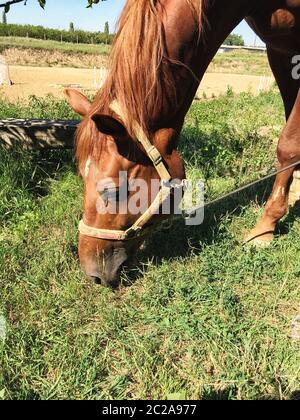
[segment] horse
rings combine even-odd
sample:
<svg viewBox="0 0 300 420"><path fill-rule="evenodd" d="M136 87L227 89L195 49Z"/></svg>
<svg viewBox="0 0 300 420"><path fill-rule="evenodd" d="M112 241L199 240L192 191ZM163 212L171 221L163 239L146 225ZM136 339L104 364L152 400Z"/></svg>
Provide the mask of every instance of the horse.
<svg viewBox="0 0 300 420"><path fill-rule="evenodd" d="M76 154L79 171L84 180L84 215L80 225L79 246L80 262L87 275L96 282L114 288L120 284L121 271L133 261L149 230L167 216L154 211L160 207L164 199L172 195L172 189L168 187L161 188L155 195L149 193L152 180L185 179L184 163L177 149L179 136L187 113L204 74L216 53L226 38L244 18L258 36L265 42L269 61L283 99L287 122L279 140L277 153L280 170L300 160L300 107L299 78L294 77L294 57L300 54L300 0L193 0L128 0L121 14L110 58L109 76L92 103L81 93L70 89L65 92L68 100L74 111L83 117L76 136ZM257 246L264 246L272 241L277 222L288 212L288 193L294 168L277 175L272 194L268 200L262 216L245 240ZM149 201L149 208L138 213L130 211L127 201L120 197L119 191L124 183L128 183L137 179L143 180L145 187L139 196ZM117 211L103 211L116 205ZM126 175L122 181L119 176L120 171Z"/></svg>

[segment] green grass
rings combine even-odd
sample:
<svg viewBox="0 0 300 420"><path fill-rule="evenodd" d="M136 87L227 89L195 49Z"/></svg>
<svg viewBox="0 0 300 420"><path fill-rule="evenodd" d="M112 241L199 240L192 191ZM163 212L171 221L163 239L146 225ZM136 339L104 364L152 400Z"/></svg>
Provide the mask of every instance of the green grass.
<svg viewBox="0 0 300 420"><path fill-rule="evenodd" d="M67 53L76 53L108 55L110 51L111 47L110 45L100 44L96 45L90 44L76 44L64 42L55 41L47 40L41 40L29 38L15 37L0 37L0 51L10 48L16 48L27 49L29 48L38 50L42 50L55 51Z"/></svg>
<svg viewBox="0 0 300 420"><path fill-rule="evenodd" d="M267 53L262 53L245 51L236 51L228 52L216 55L209 68L209 72L226 73L242 74L251 75L271 75L271 71L268 62Z"/></svg>
<svg viewBox="0 0 300 420"><path fill-rule="evenodd" d="M299 311L300 282L299 243L300 222L295 209L279 226L280 235L269 249L257 252L243 249L240 242L245 232L252 227L262 209L259 201L251 201L247 196L237 202L225 203L207 213L207 219L201 227L188 229L178 222L171 232L158 233L148 240L146 248L140 256L143 264L133 285L114 292L92 285L85 280L78 263L76 226L81 212L82 182L77 176L71 152L9 152L0 151L0 312L7 322L7 339L0 346L0 397L12 399L100 399L175 398L224 399L290 399L299 397L300 381L300 362L299 343L294 343L288 338L292 319ZM272 168L274 160L274 138L279 132L278 124L283 121L283 109L277 92L268 92L256 98L248 94L222 97L213 101L194 104L187 117L180 148L185 159L190 177L204 176L208 182L207 199L233 188L237 183L257 177ZM73 118L66 104L50 98L43 100L33 98L28 105L0 103L0 118L25 116Z"/></svg>

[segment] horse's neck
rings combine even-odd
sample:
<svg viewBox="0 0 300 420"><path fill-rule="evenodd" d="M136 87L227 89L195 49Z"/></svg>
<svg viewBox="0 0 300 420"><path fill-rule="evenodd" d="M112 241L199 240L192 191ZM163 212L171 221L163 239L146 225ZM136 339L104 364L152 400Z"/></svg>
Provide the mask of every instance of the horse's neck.
<svg viewBox="0 0 300 420"><path fill-rule="evenodd" d="M204 29L203 38L197 53L197 61L199 72L199 78L202 78L207 68L215 55L225 40L235 28L248 14L253 6L253 3L257 3L257 1L241 0L226 0L226 5L223 0L217 0L215 1L209 1L206 10L206 20L207 22Z"/></svg>
<svg viewBox="0 0 300 420"><path fill-rule="evenodd" d="M169 24L167 27L167 39L171 45L174 39L173 31L180 34L181 39L177 40L176 46L177 50L170 48L174 59L180 61L182 54L185 58L184 64L191 69L197 80L193 77L192 73L188 74L179 70L179 75L177 79L177 97L180 98L178 104L178 114L185 116L192 102L201 81L211 61L226 38L234 29L248 14L250 10L249 3L253 8L253 3L248 0L226 0L226 7L223 0L208 1L205 11L205 17L199 44L192 42L187 31L176 31L175 25ZM187 28L191 28L191 37L196 36L193 33L193 25L187 22L183 22ZM184 47L189 44L191 47ZM178 20L182 18L178 15ZM177 119L180 120L177 114Z"/></svg>

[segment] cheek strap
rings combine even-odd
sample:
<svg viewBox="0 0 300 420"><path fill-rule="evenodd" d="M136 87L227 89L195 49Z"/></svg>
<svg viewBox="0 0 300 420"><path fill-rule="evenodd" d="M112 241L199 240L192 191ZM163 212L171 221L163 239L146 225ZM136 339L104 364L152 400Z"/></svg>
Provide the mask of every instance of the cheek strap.
<svg viewBox="0 0 300 420"><path fill-rule="evenodd" d="M107 240L124 241L141 237L146 235L152 231L155 227L146 227L146 224L151 220L154 215L159 213L159 210L166 199L168 199L171 194L173 187L169 186L163 185L155 199L145 213L143 213L133 225L129 229L125 230L97 229L97 228L91 227L85 224L82 219L79 225L79 232L83 235L94 238L99 239Z"/></svg>

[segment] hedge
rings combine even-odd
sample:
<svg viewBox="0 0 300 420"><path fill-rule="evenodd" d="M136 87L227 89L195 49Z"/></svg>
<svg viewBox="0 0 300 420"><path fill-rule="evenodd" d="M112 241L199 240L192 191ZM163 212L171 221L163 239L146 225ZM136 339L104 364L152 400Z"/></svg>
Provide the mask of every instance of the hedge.
<svg viewBox="0 0 300 420"><path fill-rule="evenodd" d="M115 35L98 32L89 32L81 30L69 31L46 28L42 26L25 25L9 24L0 24L0 36L26 37L38 39L44 39L57 41L61 41L73 43L96 44L111 44L113 40L114 36Z"/></svg>

